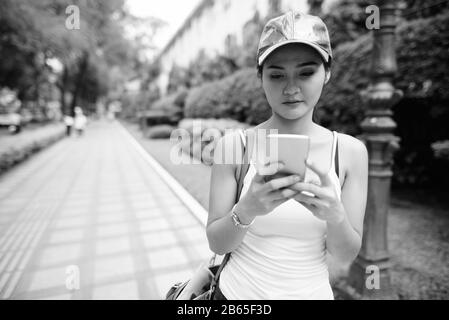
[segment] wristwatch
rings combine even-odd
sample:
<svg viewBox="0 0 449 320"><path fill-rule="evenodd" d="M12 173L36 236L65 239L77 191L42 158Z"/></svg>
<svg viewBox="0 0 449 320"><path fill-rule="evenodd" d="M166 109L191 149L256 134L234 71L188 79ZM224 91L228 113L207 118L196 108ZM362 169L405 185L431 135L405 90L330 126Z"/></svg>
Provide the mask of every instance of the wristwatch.
<svg viewBox="0 0 449 320"><path fill-rule="evenodd" d="M239 219L238 215L235 211L236 204L234 207L232 209L232 219L234 223L235 226L243 229L247 229L248 228L253 224L254 220L248 224L245 224L241 223L240 219Z"/></svg>

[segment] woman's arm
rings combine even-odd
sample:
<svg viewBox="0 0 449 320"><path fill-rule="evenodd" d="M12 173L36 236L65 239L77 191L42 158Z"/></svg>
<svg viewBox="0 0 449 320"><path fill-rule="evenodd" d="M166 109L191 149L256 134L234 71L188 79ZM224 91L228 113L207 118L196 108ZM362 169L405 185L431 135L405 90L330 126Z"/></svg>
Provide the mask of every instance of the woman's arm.
<svg viewBox="0 0 449 320"><path fill-rule="evenodd" d="M332 256L345 263L350 263L356 258L361 248L363 231L363 223L365 212L367 198L368 178L368 153L364 144L359 140L347 135L339 134L342 159L340 163L344 164L346 174L341 195L342 210L344 210L343 220L338 223L327 222L327 234L326 243L327 249Z"/></svg>
<svg viewBox="0 0 449 320"><path fill-rule="evenodd" d="M306 162L306 165L319 176L321 183L319 186L311 183L303 182L297 183L290 188L300 192L306 191L313 195L300 193L293 198L309 209L317 218L324 220L327 224L327 232L326 243L327 249L331 255L341 262L348 263L354 260L358 253L361 247L363 230L363 225L367 196L368 174L368 154L365 145L360 141L348 135L339 134L340 155L342 155L340 163L344 164L346 174L340 200L330 177L330 173L318 168L312 163Z"/></svg>
<svg viewBox="0 0 449 320"><path fill-rule="evenodd" d="M235 148L241 148L241 142L237 134L229 134L220 138L214 150L214 163L212 167L210 186L209 207L209 213L206 231L210 249L214 252L221 255L232 251L238 247L247 232L247 229L239 228L234 225L231 210L235 203L235 199L237 191L237 183L235 179L236 164L225 164L225 155L229 152L235 152ZM239 211L238 204L235 209L239 214L243 223L248 223L251 221L244 220L244 213Z"/></svg>

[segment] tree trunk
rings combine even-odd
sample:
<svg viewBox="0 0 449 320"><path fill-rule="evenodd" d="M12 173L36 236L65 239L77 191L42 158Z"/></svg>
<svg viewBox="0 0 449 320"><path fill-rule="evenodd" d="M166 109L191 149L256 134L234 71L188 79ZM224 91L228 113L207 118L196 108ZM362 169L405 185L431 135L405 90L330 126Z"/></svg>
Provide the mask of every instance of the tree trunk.
<svg viewBox="0 0 449 320"><path fill-rule="evenodd" d="M85 51L84 52L79 63L79 68L78 73L75 84L75 87L73 91L72 100L70 109L72 114L74 114L74 108L77 106L79 93L84 80L88 65L89 52Z"/></svg>
<svg viewBox="0 0 449 320"><path fill-rule="evenodd" d="M60 96L61 110L65 115L69 115L73 116L67 106L65 96L66 96L68 81L69 76L68 73L68 68L66 64L64 64L63 67L63 71L61 81L58 87L59 88L61 97Z"/></svg>

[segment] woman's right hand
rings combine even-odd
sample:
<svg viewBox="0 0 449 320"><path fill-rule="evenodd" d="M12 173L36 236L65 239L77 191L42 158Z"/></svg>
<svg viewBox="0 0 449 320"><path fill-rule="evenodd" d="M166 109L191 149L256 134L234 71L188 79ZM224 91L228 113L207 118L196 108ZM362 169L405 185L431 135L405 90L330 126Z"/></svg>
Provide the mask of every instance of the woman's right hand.
<svg viewBox="0 0 449 320"><path fill-rule="evenodd" d="M279 178L274 178L268 181L265 179L268 177L277 174L282 168L284 163L278 162L269 162L259 168L252 180L247 192L239 201L235 209L243 223L249 223L257 216L266 215L278 206L288 200L294 197L299 192L286 188L300 181L300 177L297 175L290 175Z"/></svg>

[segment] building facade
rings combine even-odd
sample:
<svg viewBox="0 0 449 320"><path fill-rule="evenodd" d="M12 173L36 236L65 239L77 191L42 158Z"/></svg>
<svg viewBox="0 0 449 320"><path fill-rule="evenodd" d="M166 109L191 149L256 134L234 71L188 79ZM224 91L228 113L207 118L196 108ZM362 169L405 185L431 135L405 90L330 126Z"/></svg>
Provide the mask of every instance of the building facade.
<svg viewBox="0 0 449 320"><path fill-rule="evenodd" d="M166 93L168 84L170 71L174 65L182 67L187 67L190 62L195 59L201 50L210 57L214 57L218 54L224 54L226 49L226 40L231 39L238 44L242 43L244 25L258 12L261 17L267 16L272 0L203 0L192 12L181 27L172 38L156 58L155 63L159 63L161 70L160 74L156 80L156 83L163 95ZM311 0L279 0L279 6L282 12L290 10L298 10L304 12L309 12ZM324 11L329 4L336 0L327 0L322 5ZM320 3L324 1L317 1Z"/></svg>

